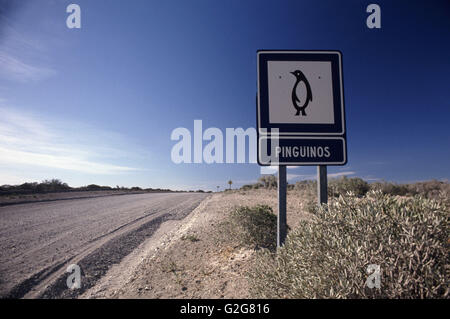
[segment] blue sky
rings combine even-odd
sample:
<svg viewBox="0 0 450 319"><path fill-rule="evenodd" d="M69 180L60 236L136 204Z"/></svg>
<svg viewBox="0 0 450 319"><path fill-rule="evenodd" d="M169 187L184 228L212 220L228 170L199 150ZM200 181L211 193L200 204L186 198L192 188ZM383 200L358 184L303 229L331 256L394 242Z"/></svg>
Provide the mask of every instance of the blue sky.
<svg viewBox="0 0 450 319"><path fill-rule="evenodd" d="M366 8L370 1L213 1L38 0L27 1L0 12L0 184L14 184L57 177L74 186L94 184L189 189L224 187L230 178L238 186L255 181L261 175L258 164L173 164L170 154L175 142L170 139L171 132L179 126L193 130L194 120L202 119L204 128L255 128L256 54L257 49L293 49L297 50L336 49L343 53L343 60L348 150L347 166L328 167L331 177L344 175L361 177L372 181L380 179L398 182L407 182L432 179L447 180L450 176L450 135L448 130L450 115L450 18L449 1L375 1L381 8L381 29L368 29ZM82 29L68 29L66 8L71 2L81 6ZM288 169L290 182L315 176L315 167L300 167ZM2 0L0 6L14 2Z"/></svg>

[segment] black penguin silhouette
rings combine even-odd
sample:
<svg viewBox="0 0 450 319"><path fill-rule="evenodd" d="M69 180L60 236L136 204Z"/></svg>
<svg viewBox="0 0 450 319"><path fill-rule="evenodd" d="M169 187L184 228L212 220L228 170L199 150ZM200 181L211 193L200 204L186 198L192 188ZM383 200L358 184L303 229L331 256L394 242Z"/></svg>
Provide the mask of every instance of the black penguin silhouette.
<svg viewBox="0 0 450 319"><path fill-rule="evenodd" d="M306 116L307 115L305 111L305 110L308 105L311 100L312 102L312 93L310 85L307 79L303 73L299 70L297 70L293 72L289 72L292 74L296 77L296 81L294 86L292 90L292 102L294 106L297 111L295 115L297 116L300 115L300 111L302 116ZM307 94L306 95L306 100L302 103L298 97L296 91L298 84L303 81L306 87Z"/></svg>

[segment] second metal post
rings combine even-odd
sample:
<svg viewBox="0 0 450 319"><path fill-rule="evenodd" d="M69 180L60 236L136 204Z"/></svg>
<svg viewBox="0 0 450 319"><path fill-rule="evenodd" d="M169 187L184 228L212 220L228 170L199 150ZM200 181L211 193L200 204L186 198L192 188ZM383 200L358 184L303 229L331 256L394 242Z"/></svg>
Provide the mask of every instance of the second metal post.
<svg viewBox="0 0 450 319"><path fill-rule="evenodd" d="M277 231L277 246L278 248L284 245L287 233L286 205L287 180L286 179L286 165L279 165L278 174L278 215L277 226L278 224Z"/></svg>
<svg viewBox="0 0 450 319"><path fill-rule="evenodd" d="M327 192L327 166L325 165L321 165L317 166L317 181L318 199L318 203L319 205L323 204L327 204L328 195Z"/></svg>

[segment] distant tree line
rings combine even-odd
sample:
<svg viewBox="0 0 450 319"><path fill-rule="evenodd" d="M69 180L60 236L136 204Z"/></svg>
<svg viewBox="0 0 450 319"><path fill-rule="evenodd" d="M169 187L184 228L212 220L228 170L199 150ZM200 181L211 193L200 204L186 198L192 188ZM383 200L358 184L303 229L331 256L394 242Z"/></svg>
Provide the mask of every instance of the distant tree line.
<svg viewBox="0 0 450 319"><path fill-rule="evenodd" d="M58 179L51 179L49 180L45 180L39 183L35 182L30 182L24 183L20 185L4 185L0 186L0 195L17 195L28 194L43 193L60 192L83 191L122 191L145 192L178 192L168 189L156 188L124 187L119 186L113 187L107 186L103 186L92 184L86 186L78 187L71 187L67 184ZM202 191L201 189L196 192Z"/></svg>

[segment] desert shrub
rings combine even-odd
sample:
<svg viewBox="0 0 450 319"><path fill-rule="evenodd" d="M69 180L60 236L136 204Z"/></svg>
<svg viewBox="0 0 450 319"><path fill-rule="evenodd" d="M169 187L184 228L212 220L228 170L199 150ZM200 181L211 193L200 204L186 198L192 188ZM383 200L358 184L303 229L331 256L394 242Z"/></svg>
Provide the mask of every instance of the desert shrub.
<svg viewBox="0 0 450 319"><path fill-rule="evenodd" d="M92 184L78 188L81 190L88 191L95 191L108 190L112 190L112 188L108 186L102 186L94 184ZM127 188L120 188L123 190Z"/></svg>
<svg viewBox="0 0 450 319"><path fill-rule="evenodd" d="M252 184L245 184L247 185L243 185L240 189L245 191L246 190L250 190L254 187L253 186Z"/></svg>
<svg viewBox="0 0 450 319"><path fill-rule="evenodd" d="M428 198L439 198L443 197L448 199L450 196L450 184L447 182L432 180L433 181L419 182L411 184L407 184L407 187L410 194L421 194Z"/></svg>
<svg viewBox="0 0 450 319"><path fill-rule="evenodd" d="M276 254L266 251L259 254L253 271L250 275L252 290L255 296L267 298L443 298L449 296L448 279L449 263L448 250L449 246L448 227L449 207L444 203L420 197L402 199L372 191L364 198L359 198L353 195L343 196L330 202L327 210L320 208L312 221L303 221L298 228L289 234L285 246ZM371 264L381 265L381 287L371 289L366 286L367 268Z"/></svg>
<svg viewBox="0 0 450 319"><path fill-rule="evenodd" d="M258 182L258 183L253 184L253 189L257 189L262 188L265 186L263 184Z"/></svg>
<svg viewBox="0 0 450 319"><path fill-rule="evenodd" d="M65 183L58 179L53 179L49 180L45 180L38 184L37 187L37 192L48 192L65 191L70 189L70 188L67 183Z"/></svg>
<svg viewBox="0 0 450 319"><path fill-rule="evenodd" d="M236 244L258 249L261 248L266 248L272 251L276 246L276 233L277 217L272 211L271 207L264 205L259 205L252 207L243 206L235 209L231 212L229 217L222 226L223 231L226 233L226 238L231 238Z"/></svg>
<svg viewBox="0 0 450 319"><path fill-rule="evenodd" d="M330 179L328 189L330 196L334 196L336 197L340 195L345 195L350 192L360 197L365 195L369 191L370 187L368 183L362 179L357 177L353 178L348 178L344 175L342 178L336 179Z"/></svg>
<svg viewBox="0 0 450 319"><path fill-rule="evenodd" d="M300 191L315 192L317 189L317 182L314 180L303 180L295 183L294 188L296 190Z"/></svg>
<svg viewBox="0 0 450 319"><path fill-rule="evenodd" d="M277 177L273 175L263 175L265 176L261 176L258 180L258 184L259 182L261 184L263 188L271 189L273 188L277 188Z"/></svg>
<svg viewBox="0 0 450 319"><path fill-rule="evenodd" d="M380 191L384 194L403 196L408 195L412 195L417 194L417 192L411 193L406 185L392 183L386 182L375 182L369 185L371 190Z"/></svg>
<svg viewBox="0 0 450 319"><path fill-rule="evenodd" d="M373 190L379 190L386 194L404 196L410 196L419 195L423 196L427 198L438 199L445 199L449 200L450 196L450 185L448 182L433 180L429 181L407 184L399 184L387 182L375 182L370 184L370 188Z"/></svg>

